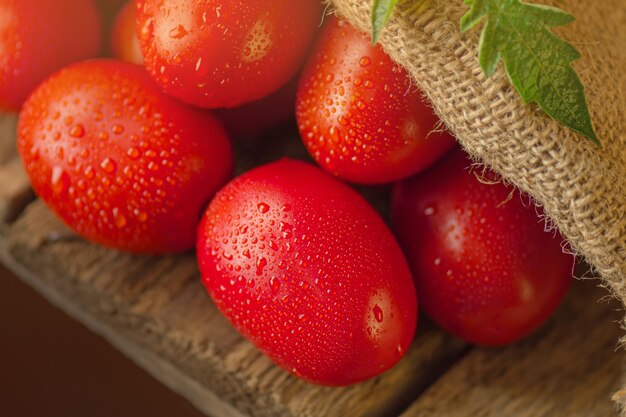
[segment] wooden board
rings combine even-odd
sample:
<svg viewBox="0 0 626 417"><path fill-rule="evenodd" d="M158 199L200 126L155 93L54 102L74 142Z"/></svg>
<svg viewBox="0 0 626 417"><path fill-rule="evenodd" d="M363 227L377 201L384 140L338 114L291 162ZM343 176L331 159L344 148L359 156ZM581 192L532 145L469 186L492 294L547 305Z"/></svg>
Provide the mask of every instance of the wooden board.
<svg viewBox="0 0 626 417"><path fill-rule="evenodd" d="M417 400L401 417L500 417L504 416L527 417L609 417L618 415L611 400L611 393L616 390L623 371L623 352L617 350L617 342L622 334L619 324L623 314L618 302L598 302L602 297L606 297L606 290L595 287L596 281L576 284L553 320L536 335L528 340L503 350L475 349L462 360Z"/></svg>
<svg viewBox="0 0 626 417"><path fill-rule="evenodd" d="M104 336L173 389L183 394L204 412L218 416L243 414L253 416L396 416L466 349L465 345L427 324L422 326L419 336L401 364L383 376L349 388L330 388L315 386L296 379L278 368L233 330L211 303L201 285L194 257L190 255L159 258L137 257L98 247L75 237L51 215L40 201L27 208L25 215L9 228L2 242L2 258L5 263L60 306Z"/></svg>
<svg viewBox="0 0 626 417"><path fill-rule="evenodd" d="M0 166L0 222L8 223L15 219L28 203L34 199L34 195L31 191L28 178L22 166L21 160L16 156Z"/></svg>
<svg viewBox="0 0 626 417"><path fill-rule="evenodd" d="M577 284L558 314L537 334L525 342L502 350L474 349L436 329L421 316L419 335L406 357L396 368L379 378L348 388L323 388L300 381L279 369L238 335L217 311L203 291L193 254L160 258L132 256L92 245L73 235L39 202L31 203L17 222L11 223L33 198L15 149L15 117L0 117L0 260L52 302L98 333L173 390L180 393L208 415L217 417L268 416L394 416L411 417L569 416L602 417L613 415L613 406L609 399L622 370L622 353L614 351L621 332L618 323L621 316L614 305L594 303L605 294L591 283ZM238 158L242 171L261 160L270 160L276 157L271 149L282 149L281 144L260 149L251 145L241 149ZM374 196L386 192L385 188L369 190ZM289 153L300 156L302 149L295 147Z"/></svg>
<svg viewBox="0 0 626 417"><path fill-rule="evenodd" d="M0 113L0 165L2 165L16 156L16 140L17 114L12 114Z"/></svg>

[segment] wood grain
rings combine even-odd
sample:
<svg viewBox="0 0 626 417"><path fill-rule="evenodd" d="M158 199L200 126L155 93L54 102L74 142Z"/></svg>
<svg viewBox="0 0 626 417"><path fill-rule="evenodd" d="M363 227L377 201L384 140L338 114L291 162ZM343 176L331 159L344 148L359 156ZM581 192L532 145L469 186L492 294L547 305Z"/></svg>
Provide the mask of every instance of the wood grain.
<svg viewBox="0 0 626 417"><path fill-rule="evenodd" d="M16 136L17 114L7 113L0 113L0 166L15 157L17 153L16 148Z"/></svg>
<svg viewBox="0 0 626 417"><path fill-rule="evenodd" d="M622 368L623 353L616 351L618 339L621 335L619 303L597 302L607 295L606 290L597 288L595 282L577 283L556 316L537 334L526 341L503 350L475 349L452 368L449 372L430 388L404 413L401 417L509 417L601 417L618 416L610 397L618 386Z"/></svg>
<svg viewBox="0 0 626 417"><path fill-rule="evenodd" d="M29 180L22 166L21 160L15 155L11 160L0 166L0 223L13 221L29 202L34 199L34 195L31 190Z"/></svg>
<svg viewBox="0 0 626 417"><path fill-rule="evenodd" d="M349 388L330 388L315 386L294 378L275 366L232 328L213 306L202 288L193 254L160 258L132 256L86 243L72 234L50 214L40 201L29 206L25 213L8 231L2 240L3 261L38 289L55 299L56 303L106 337L168 385L184 395L205 412L217 416L235 416L239 413L251 416L396 416L466 350L466 346L423 321L419 336L400 365L381 377Z"/></svg>

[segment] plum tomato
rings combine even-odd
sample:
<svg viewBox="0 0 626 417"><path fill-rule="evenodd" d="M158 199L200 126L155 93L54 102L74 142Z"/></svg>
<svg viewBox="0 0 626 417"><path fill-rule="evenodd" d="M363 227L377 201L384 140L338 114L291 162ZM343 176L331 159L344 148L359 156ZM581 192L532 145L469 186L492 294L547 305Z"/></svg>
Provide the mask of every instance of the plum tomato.
<svg viewBox="0 0 626 417"><path fill-rule="evenodd" d="M344 21L332 19L325 27L304 70L297 93L296 114L302 138L310 153L323 168L341 178L352 182L370 184L392 182L409 176L423 170L450 149L456 141L448 132L436 128L439 120L428 105L406 71L392 61L380 46L373 46L370 37L358 31Z"/></svg>
<svg viewBox="0 0 626 417"><path fill-rule="evenodd" d="M101 47L101 24L95 3L91 0L0 0L0 109L7 111L18 111L30 93L49 75L70 63L97 56Z"/></svg>
<svg viewBox="0 0 626 417"><path fill-rule="evenodd" d="M562 239L558 232L545 232L539 209L531 203L525 204L528 198L512 187L503 185L492 171L470 170L471 162L461 151L452 154L422 174L397 184L393 192L392 215L397 235L405 251L415 279L423 310L446 330L472 343L490 346L498 346L514 342L524 337L543 323L563 299L572 281L574 257L563 252L561 245Z"/></svg>
<svg viewBox="0 0 626 417"><path fill-rule="evenodd" d="M137 27L140 43L147 69L167 93L188 103L207 108L233 107L262 98L277 90L289 81L299 68L319 25L321 18L321 2L317 0L252 0L137 0Z"/></svg>
<svg viewBox="0 0 626 417"><path fill-rule="evenodd" d="M72 65L52 76L34 92L25 104L18 124L18 149L35 191L48 206L69 226L82 236L99 244L131 252L161 254L192 249L196 240L197 224L209 199L231 176L233 163L230 143L221 125L210 113L187 106L163 94L143 68L133 64L111 60L95 60Z"/></svg>
<svg viewBox="0 0 626 417"><path fill-rule="evenodd" d="M132 0L121 8L114 21L110 36L110 43L109 47L113 56L122 60L140 65L143 65L143 56L142 56L135 27L135 6Z"/></svg>
<svg viewBox="0 0 626 417"><path fill-rule="evenodd" d="M329 385L344 385L358 382L382 373L396 363L406 351L414 334L417 318L417 301L411 275L403 255L392 234L374 209L355 191L311 164L299 161L283 159L247 172L224 187L212 201L199 226L197 252L203 282L216 305L237 329L279 365L296 375L312 382Z"/></svg>

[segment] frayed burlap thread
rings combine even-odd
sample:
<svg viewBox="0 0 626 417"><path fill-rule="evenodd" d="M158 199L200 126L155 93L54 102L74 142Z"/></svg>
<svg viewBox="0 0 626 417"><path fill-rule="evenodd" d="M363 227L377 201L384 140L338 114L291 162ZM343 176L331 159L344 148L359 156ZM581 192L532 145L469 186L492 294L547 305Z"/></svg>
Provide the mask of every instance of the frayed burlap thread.
<svg viewBox="0 0 626 417"><path fill-rule="evenodd" d="M401 0L380 38L381 45L392 58L407 69L432 103L436 111L463 146L473 157L498 171L506 179L532 195L567 239L574 251L584 256L618 297L626 302L626 75L626 0L612 0L540 1L564 9L577 19L574 23L556 31L576 47L583 55L574 65L584 85L594 127L603 146L600 148L546 116L535 104L524 105L510 83L501 64L493 76L487 80L479 66L477 50L480 28L464 34L459 30L459 19L468 10L461 0L430 0L426 9L413 0ZM369 16L371 0L329 0L335 12L363 31L370 32ZM614 398L625 398L626 394Z"/></svg>

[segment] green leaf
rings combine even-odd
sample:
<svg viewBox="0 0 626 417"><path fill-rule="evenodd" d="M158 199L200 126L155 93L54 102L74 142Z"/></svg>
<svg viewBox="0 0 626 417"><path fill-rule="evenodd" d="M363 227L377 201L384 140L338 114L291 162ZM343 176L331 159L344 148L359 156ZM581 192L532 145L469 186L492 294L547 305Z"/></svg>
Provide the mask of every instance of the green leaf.
<svg viewBox="0 0 626 417"><path fill-rule="evenodd" d="M374 0L371 13L371 20L373 33L372 36L373 43L376 44L382 30L387 23L396 4L398 0Z"/></svg>
<svg viewBox="0 0 626 417"><path fill-rule="evenodd" d="M599 143L592 126L584 94L584 87L570 63L581 56L574 47L554 34L549 28L565 25L573 21L573 17L560 9L546 6L524 3L519 0L463 0L471 8L461 19L461 31L467 31L483 20L488 19L481 33L479 48L479 62L487 77L493 73L498 63L502 59L507 73L512 83L525 102L535 102L549 115L573 130L582 134L597 144Z"/></svg>

